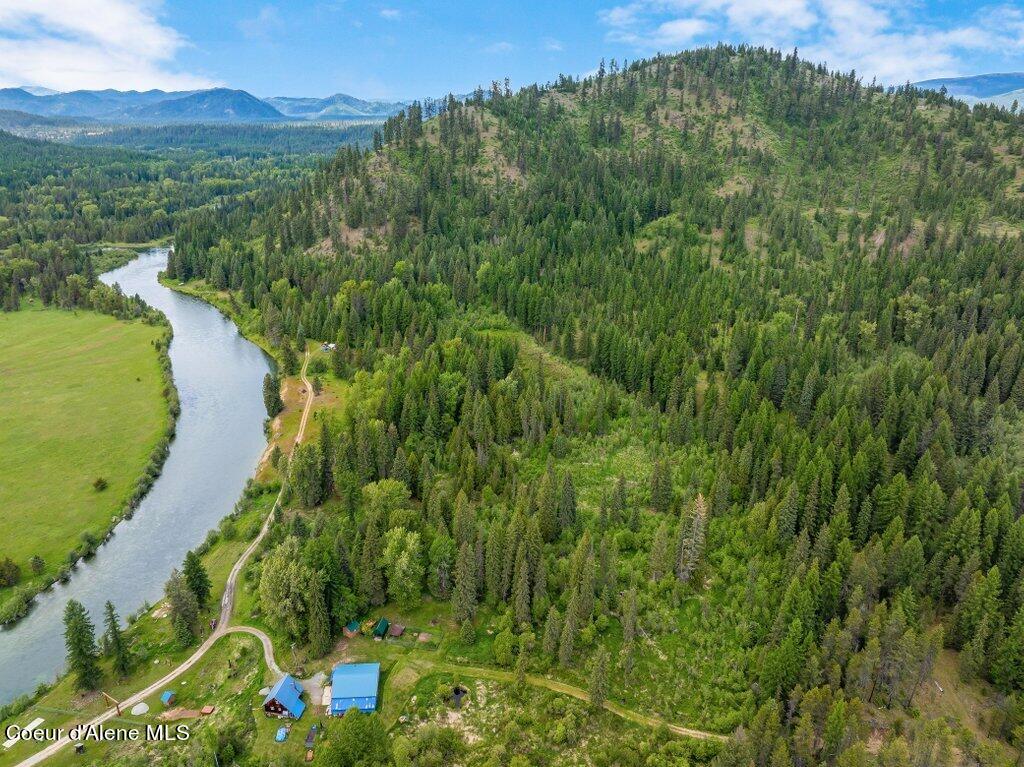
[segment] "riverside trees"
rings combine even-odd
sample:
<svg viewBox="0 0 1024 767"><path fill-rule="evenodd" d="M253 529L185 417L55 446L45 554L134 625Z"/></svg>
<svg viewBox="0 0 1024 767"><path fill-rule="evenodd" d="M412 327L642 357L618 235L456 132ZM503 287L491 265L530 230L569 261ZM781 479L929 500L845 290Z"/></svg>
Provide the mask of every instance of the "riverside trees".
<svg viewBox="0 0 1024 767"><path fill-rule="evenodd" d="M125 676L130 671L132 664L132 657L126 640L121 630L119 618L112 603L108 600L105 605L104 616L104 634L103 638L106 652L111 658L114 672L119 676Z"/></svg>
<svg viewBox="0 0 1024 767"><path fill-rule="evenodd" d="M89 691L97 689L102 677L102 671L99 665L94 626L84 606L75 600L69 600L66 606L64 616L64 631L68 668L74 677L75 685L78 690Z"/></svg>
<svg viewBox="0 0 1024 767"><path fill-rule="evenodd" d="M268 373L264 376L263 387L263 394L264 402L268 416L272 418L278 414L284 407L280 392L280 381L275 375Z"/></svg>

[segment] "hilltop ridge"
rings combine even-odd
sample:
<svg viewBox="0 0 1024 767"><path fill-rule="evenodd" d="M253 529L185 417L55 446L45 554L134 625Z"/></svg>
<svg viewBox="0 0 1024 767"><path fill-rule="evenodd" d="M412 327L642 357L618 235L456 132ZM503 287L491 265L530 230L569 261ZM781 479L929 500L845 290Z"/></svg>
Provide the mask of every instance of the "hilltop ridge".
<svg viewBox="0 0 1024 767"><path fill-rule="evenodd" d="M1004 760L1024 714L1024 528L1020 438L1024 405L1024 242L1022 116L913 87L885 89L774 50L722 45L634 62L601 64L594 76L449 100L432 120L415 106L386 121L372 153L344 150L310 180L252 217L198 210L178 233L168 271L173 279L221 286L287 359L296 338L332 342L331 373L348 387L323 444L300 448L289 470L310 551L340 540L356 565L338 577L358 605L339 622L397 598L418 606L424 585L377 563L383 546L454 552L430 563L434 579L460 573L462 588L426 587L462 628L451 652L543 672L580 686L605 678L608 697L718 732L735 732L721 763L799 763L889 764L896 754L958 748L963 762ZM924 692L941 656L964 685L1007 716L989 730L990 710L965 711L954 720ZM282 523L282 542L266 561L291 561L302 550ZM288 633L292 613L264 600L258 607Z"/></svg>

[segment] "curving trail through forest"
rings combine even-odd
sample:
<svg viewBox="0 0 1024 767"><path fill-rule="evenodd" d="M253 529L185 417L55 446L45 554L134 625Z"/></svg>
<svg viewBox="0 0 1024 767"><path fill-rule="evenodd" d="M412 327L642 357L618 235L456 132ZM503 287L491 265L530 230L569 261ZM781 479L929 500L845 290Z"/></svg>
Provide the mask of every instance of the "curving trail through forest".
<svg viewBox="0 0 1024 767"><path fill-rule="evenodd" d="M663 727L676 734L700 740L713 740L723 742L727 740L729 736L674 724L657 716L643 714L611 701L606 701L601 705L604 709L617 716L640 725L653 728ZM410 665L423 674L429 672L441 672L453 674L460 674L475 678L492 680L510 684L518 684L514 672L491 668L458 664L447 661L439 661L417 655ZM522 681L531 686L548 690L575 698L585 702L590 700L589 693L580 687L546 677L528 673Z"/></svg>

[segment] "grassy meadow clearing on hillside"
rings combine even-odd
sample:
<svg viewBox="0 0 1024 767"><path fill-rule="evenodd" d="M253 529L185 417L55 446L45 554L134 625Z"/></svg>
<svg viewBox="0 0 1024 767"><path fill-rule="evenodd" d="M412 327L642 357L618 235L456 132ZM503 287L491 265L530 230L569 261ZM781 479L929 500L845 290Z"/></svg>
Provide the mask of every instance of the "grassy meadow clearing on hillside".
<svg viewBox="0 0 1024 767"><path fill-rule="evenodd" d="M0 478L0 508L4 509L6 535L0 549L0 559L10 557L21 570L21 585L57 574L86 536L100 539L129 496L167 426L168 413L158 353L152 344L164 334L164 328L137 322L126 322L88 311L28 310L0 315ZM41 557L43 565L32 568L32 557Z"/></svg>
<svg viewBox="0 0 1024 767"><path fill-rule="evenodd" d="M395 752L407 750L412 739L434 733L433 737L443 737L442 730L455 731L453 751L457 756L457 763L469 766L499 764L568 766L573 765L627 765L647 763L659 764L706 763L717 750L714 745L675 736L665 730L647 729L603 711L597 711L586 703L554 692L460 674L437 673L420 677L415 686L406 718L397 731ZM451 692L457 684L467 691L459 710L453 706Z"/></svg>

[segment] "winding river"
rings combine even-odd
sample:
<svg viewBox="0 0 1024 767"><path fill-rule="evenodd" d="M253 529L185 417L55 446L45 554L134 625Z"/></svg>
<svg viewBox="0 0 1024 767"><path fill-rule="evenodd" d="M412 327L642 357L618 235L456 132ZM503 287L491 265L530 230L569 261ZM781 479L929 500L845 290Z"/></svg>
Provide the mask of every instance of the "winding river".
<svg viewBox="0 0 1024 767"><path fill-rule="evenodd" d="M68 581L38 596L29 616L0 634L0 705L34 689L40 682L52 680L64 667L63 610L69 598L84 603L98 629L102 631L102 609L109 598L122 617L160 599L167 576L225 515L232 510L265 447L262 379L270 368L264 352L240 335L235 325L212 306L159 285L157 275L166 266L167 249L154 249L100 278L108 284L118 283L127 295L136 294L166 314L175 332L169 352L182 407L174 440L160 476L131 519L120 523L113 537L90 559L79 564Z"/></svg>

